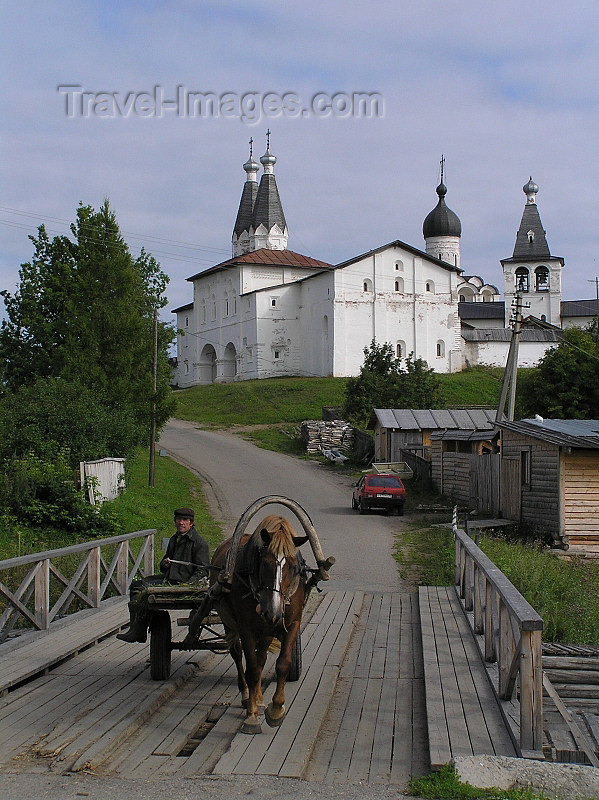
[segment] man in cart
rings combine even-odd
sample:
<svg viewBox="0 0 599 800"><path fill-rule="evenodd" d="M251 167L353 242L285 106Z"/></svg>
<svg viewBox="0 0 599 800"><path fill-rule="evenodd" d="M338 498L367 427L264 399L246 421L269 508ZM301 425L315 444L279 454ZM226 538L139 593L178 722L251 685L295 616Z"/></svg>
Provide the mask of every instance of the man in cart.
<svg viewBox="0 0 599 800"><path fill-rule="evenodd" d="M160 562L161 574L151 575L131 583L129 608L130 616L130 626L126 632L117 634L117 638L127 642L146 642L150 613L146 600L146 588L157 585L198 584L204 581L208 587L207 579L210 559L208 543L198 534L194 526L194 511L190 508L179 508L174 511L175 534L170 538L164 558Z"/></svg>

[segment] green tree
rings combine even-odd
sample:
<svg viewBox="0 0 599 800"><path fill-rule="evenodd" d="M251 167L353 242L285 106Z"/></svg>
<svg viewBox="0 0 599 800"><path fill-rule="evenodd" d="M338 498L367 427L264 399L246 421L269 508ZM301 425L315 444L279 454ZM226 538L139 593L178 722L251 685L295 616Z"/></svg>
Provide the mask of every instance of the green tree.
<svg viewBox="0 0 599 800"><path fill-rule="evenodd" d="M153 397L152 369L153 357L153 313L167 304L164 295L168 280L153 257L144 251L134 260L122 237L114 213L106 200L98 212L88 206L80 206L71 231L73 238L58 236L51 240L42 225L36 237L30 237L34 245L33 259L21 266L19 286L14 296L3 290L7 316L0 327L0 361L3 387L10 392L34 384L38 378L59 378L92 390L114 414L133 415L138 427L138 442L147 441L150 403ZM156 418L158 430L172 412L173 404L169 383L168 348L174 337L173 327L160 323L158 334L158 374L156 399Z"/></svg>
<svg viewBox="0 0 599 800"><path fill-rule="evenodd" d="M519 408L523 417L532 417L535 413L547 418L570 419L596 419L599 415L599 338L596 330L591 327L587 330L571 328L565 330L560 345L548 351L536 369L530 371L520 380L518 390Z"/></svg>
<svg viewBox="0 0 599 800"><path fill-rule="evenodd" d="M0 404L0 428L3 432L0 442L0 460L32 455L44 461L52 462L59 451L63 453L71 468L77 468L80 461L93 460L111 455L126 458L132 456L139 438L138 426L131 411L114 412L110 410L96 392L77 383L68 382L61 378L40 378L31 386L22 386L17 391L8 393Z"/></svg>
<svg viewBox="0 0 599 800"><path fill-rule="evenodd" d="M413 354L404 359L395 358L392 347L389 343L378 345L374 339L364 350L364 360L359 376L347 379L343 415L355 424L365 426L374 408L428 408L438 405L440 394L440 383L433 370L421 359L414 359Z"/></svg>

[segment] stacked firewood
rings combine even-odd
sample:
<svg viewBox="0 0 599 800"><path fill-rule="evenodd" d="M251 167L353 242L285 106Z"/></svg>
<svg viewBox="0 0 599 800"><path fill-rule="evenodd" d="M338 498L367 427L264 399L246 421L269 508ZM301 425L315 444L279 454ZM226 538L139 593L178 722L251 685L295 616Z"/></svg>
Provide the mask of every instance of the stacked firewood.
<svg viewBox="0 0 599 800"><path fill-rule="evenodd" d="M342 451L348 451L352 449L354 438L354 431L350 423L340 420L325 421L321 420L309 420L302 422L300 430L300 437L309 454L315 454L324 449L329 450L334 449Z"/></svg>

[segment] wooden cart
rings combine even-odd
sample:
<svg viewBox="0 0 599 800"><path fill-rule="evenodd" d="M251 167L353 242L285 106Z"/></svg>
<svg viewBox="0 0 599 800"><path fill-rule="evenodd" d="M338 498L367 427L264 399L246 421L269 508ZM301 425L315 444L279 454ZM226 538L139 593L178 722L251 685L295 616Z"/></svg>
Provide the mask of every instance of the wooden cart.
<svg viewBox="0 0 599 800"><path fill-rule="evenodd" d="M221 573L215 586L208 588L203 584L188 584L168 586L160 585L146 587L146 600L150 614L150 673L153 680L164 680L170 676L171 666L171 654L173 650L208 650L215 653L227 653L228 649L222 624L214 608L215 596L226 587L231 578L241 540L252 517L266 505L282 505L292 510L308 536L318 568L310 570L312 574L308 588L317 587L318 582L328 580L328 571L336 560L332 557L325 559L310 518L303 508L293 500L282 496L270 495L257 500L248 507L237 524L232 539L232 544L225 569ZM180 641L173 641L170 611L185 610L189 612L188 616L177 619L177 625L189 626L193 618L193 634ZM292 653L292 662L287 680L293 681L299 679L302 667L301 635L298 634Z"/></svg>

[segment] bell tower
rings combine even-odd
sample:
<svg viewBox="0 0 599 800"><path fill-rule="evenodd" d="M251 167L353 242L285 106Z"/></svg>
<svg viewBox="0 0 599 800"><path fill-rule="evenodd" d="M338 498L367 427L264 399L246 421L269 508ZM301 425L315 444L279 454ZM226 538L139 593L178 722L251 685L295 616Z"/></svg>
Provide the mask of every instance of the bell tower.
<svg viewBox="0 0 599 800"><path fill-rule="evenodd" d="M524 302L528 307L528 314L557 327L561 327L561 272L565 263L563 258L551 255L545 231L542 225L536 201L539 188L531 179L522 187L526 197L526 201L517 235L512 257L501 260L504 276L504 290L506 314L505 326L508 327L512 304L516 290L520 291Z"/></svg>

